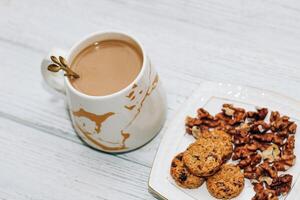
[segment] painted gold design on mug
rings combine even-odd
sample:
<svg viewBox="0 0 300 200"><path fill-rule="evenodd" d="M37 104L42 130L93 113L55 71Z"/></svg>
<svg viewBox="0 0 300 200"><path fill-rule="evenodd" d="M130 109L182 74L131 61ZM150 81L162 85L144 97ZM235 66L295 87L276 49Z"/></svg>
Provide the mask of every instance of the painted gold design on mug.
<svg viewBox="0 0 300 200"><path fill-rule="evenodd" d="M130 100L131 101L133 101L134 100L136 96L132 96Z"/></svg>
<svg viewBox="0 0 300 200"><path fill-rule="evenodd" d="M134 95L134 91L132 91L125 97L130 98Z"/></svg>
<svg viewBox="0 0 300 200"><path fill-rule="evenodd" d="M148 97L149 97L156 87L158 83L159 79L159 78L158 74L156 74L154 79L148 88L145 94L145 95L140 102L137 109L136 108L136 113L132 119L127 125L125 128L128 128L134 121L140 113L144 103L147 98Z"/></svg>
<svg viewBox="0 0 300 200"><path fill-rule="evenodd" d="M133 84L132 89L136 88L138 85L137 84Z"/></svg>
<svg viewBox="0 0 300 200"><path fill-rule="evenodd" d="M109 112L101 115L97 115L93 113L88 112L81 108L79 109L81 110L74 112L73 111L73 115L77 117L85 117L92 121L94 121L96 125L95 130L98 134L101 130L101 127L102 123L106 120L111 116L115 114L114 112Z"/></svg>
<svg viewBox="0 0 300 200"><path fill-rule="evenodd" d="M127 133L122 130L121 131L121 135L123 136L122 145L123 146L125 147L125 143L128 138L130 137L130 133Z"/></svg>
<svg viewBox="0 0 300 200"><path fill-rule="evenodd" d="M129 110L133 110L136 106L136 105L129 106L125 105L124 107Z"/></svg>
<svg viewBox="0 0 300 200"><path fill-rule="evenodd" d="M123 136L122 142L120 146L112 147L102 144L100 139L97 139L93 138L92 134L82 129L79 124L75 123L77 128L81 131L84 136L91 142L98 147L99 147L104 150L111 151L113 151L127 149L126 145L125 144L126 140L130 137L130 134L122 131L121 132L122 138Z"/></svg>

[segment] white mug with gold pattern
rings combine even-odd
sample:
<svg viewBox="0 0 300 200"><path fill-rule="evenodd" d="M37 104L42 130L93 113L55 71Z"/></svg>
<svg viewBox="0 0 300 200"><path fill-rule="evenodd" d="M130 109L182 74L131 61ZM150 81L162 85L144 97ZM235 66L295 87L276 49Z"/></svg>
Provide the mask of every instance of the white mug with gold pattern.
<svg viewBox="0 0 300 200"><path fill-rule="evenodd" d="M65 52L58 50L53 50L49 55L64 55L68 63L72 63L72 59L86 47L98 41L117 39L132 43L140 47L143 57L143 64L141 70L135 80L125 88L115 93L104 96L90 96L80 92L73 87L68 78L59 73L49 72L47 68L51 61L48 56L44 59L41 65L42 74L46 82L53 88L60 92L66 94L70 114L74 128L79 136L89 145L96 149L108 152L123 152L135 149L143 145L152 139L159 131L165 121L166 111L166 101L165 94L158 75L148 58L141 43L129 35L119 32L97 32L88 36L74 45L69 52Z"/></svg>

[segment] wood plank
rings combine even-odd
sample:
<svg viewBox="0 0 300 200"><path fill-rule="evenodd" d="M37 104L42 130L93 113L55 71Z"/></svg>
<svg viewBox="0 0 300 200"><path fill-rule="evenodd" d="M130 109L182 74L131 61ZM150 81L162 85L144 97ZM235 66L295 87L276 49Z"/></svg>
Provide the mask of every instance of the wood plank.
<svg viewBox="0 0 300 200"><path fill-rule="evenodd" d="M60 139L56 137L31 128L0 117L0 144L1 148L0 155L1 159L0 172L0 199L17 199L21 200L38 199L118 199L153 199L147 190L147 180L150 169L142 165L133 163L108 154L101 154L86 147L72 142Z"/></svg>
<svg viewBox="0 0 300 200"><path fill-rule="evenodd" d="M300 99L300 95L296 91L300 83L300 71L299 64L300 40L299 36L300 30L300 17L297 11L300 7L299 1L290 0L283 2L276 0L269 1L257 0L249 2L234 0L224 2L220 0L206 1L154 1L150 4L143 1L88 1L77 0L70 2L54 1L37 3L10 1L0 8L2 16L0 20L0 25L6 27L0 34L0 38L14 42L33 49L45 52L54 46L60 46L67 49L77 40L88 33L97 30L113 29L115 28L135 33L145 44L153 61L159 69L166 68L181 74L187 74L202 79L227 82L240 83L257 87L274 90L295 98ZM28 21L24 22L24 16L30 17Z"/></svg>

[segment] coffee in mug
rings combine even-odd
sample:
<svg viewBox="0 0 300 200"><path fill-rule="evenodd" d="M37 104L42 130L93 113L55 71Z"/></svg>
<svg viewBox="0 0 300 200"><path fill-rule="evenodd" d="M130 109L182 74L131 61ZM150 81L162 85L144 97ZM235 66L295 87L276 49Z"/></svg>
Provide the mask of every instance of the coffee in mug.
<svg viewBox="0 0 300 200"><path fill-rule="evenodd" d="M70 79L72 86L77 90L85 94L93 96L102 96L111 94L121 90L130 84L136 78L140 71L142 66L143 60L141 49L137 46L131 43L119 40L107 40L105 41L98 41L90 45L81 51L74 59L71 64L71 69L77 73L81 77L76 79Z"/></svg>

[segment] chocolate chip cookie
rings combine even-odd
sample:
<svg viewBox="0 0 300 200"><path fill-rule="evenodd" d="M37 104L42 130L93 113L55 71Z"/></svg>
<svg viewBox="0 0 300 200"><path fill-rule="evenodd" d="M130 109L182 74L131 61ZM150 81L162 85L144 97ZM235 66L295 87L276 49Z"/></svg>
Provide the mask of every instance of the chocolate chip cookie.
<svg viewBox="0 0 300 200"><path fill-rule="evenodd" d="M213 175L220 167L223 164L224 160L224 156L222 152L223 147L221 141L219 141L207 138L200 137L195 143L191 144L188 148L183 154L183 161L184 163L191 172L193 175L204 177Z"/></svg>
<svg viewBox="0 0 300 200"><path fill-rule="evenodd" d="M182 160L183 154L184 153L181 153L179 154L173 158L171 165L170 172L171 175L175 181L180 187L187 188L191 189L200 187L204 182L205 180L204 178L196 176L190 173L190 172L184 164Z"/></svg>
<svg viewBox="0 0 300 200"><path fill-rule="evenodd" d="M230 199L235 197L239 195L243 189L244 187L244 176L239 167L232 164L226 164L221 166L221 168L217 173L212 176L208 177L207 182L206 181L207 188L210 194L216 198L221 199Z"/></svg>

